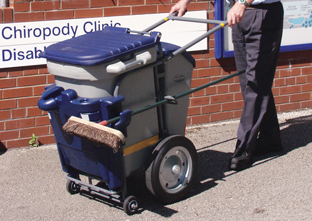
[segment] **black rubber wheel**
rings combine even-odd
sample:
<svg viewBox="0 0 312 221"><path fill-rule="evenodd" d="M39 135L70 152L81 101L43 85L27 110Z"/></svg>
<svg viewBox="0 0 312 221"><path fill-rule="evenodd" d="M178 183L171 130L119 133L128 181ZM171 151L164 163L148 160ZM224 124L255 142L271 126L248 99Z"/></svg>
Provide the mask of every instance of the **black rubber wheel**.
<svg viewBox="0 0 312 221"><path fill-rule="evenodd" d="M123 204L123 208L124 212L128 215L132 215L138 211L138 202L135 196L128 196L125 200Z"/></svg>
<svg viewBox="0 0 312 221"><path fill-rule="evenodd" d="M74 182L69 180L68 180L66 184L66 190L71 194L76 194L80 192L80 186Z"/></svg>
<svg viewBox="0 0 312 221"><path fill-rule="evenodd" d="M196 178L198 159L196 150L192 142L184 136L173 136L166 138L156 146L155 150L159 150L156 157L150 165L145 174L146 181L146 185L150 192L162 202L167 204L176 202L186 197Z"/></svg>

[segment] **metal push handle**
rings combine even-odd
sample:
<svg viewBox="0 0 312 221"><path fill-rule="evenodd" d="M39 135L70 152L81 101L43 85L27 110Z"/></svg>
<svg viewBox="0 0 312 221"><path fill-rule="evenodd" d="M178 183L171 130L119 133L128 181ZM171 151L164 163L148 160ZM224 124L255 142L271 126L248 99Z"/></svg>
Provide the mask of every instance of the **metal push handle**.
<svg viewBox="0 0 312 221"><path fill-rule="evenodd" d="M190 18L184 17L178 17L178 12L174 12L174 13L163 19L143 30L142 32L148 32L168 21L171 20L183 21L190 22L203 23L210 24L214 24L218 25L216 26L200 36L185 45L173 52L168 57L167 55L167 60L171 59L174 56L179 54L183 52L200 41L204 39L215 32L225 27L228 23L227 21L223 21L207 19Z"/></svg>
<svg viewBox="0 0 312 221"><path fill-rule="evenodd" d="M170 59L176 55L182 53L192 46L199 42L220 29L224 28L228 23L227 21L224 21L205 19L190 18L184 17L177 17L178 12L174 12L173 14L159 21L140 32L132 31L129 32L141 33L139 34L145 34L166 22L170 20L176 20L183 21L200 23L213 24L218 24L215 27L198 37L170 54L165 57L165 61ZM111 73L116 74L126 70L135 66L139 66L143 64L146 64L146 60L150 60L151 59L151 55L146 55L143 53L144 55L134 61L127 63L122 62L120 61L116 63L109 65L106 69L108 73Z"/></svg>
<svg viewBox="0 0 312 221"><path fill-rule="evenodd" d="M167 17L166 17L163 19L148 27L143 30L142 32L148 32L152 30L166 22L172 17L172 15L177 17L178 13L179 12L174 12L173 14Z"/></svg>
<svg viewBox="0 0 312 221"><path fill-rule="evenodd" d="M204 19L190 18L186 18L174 16L170 16L167 18L170 18L172 20L176 20L201 23L213 24L217 24L217 26L216 26L200 36L190 42L173 52L171 53L173 54L169 55L167 59L169 60L170 59L174 56L179 54L185 51L189 48L197 43L202 40L206 38L210 35L221 29L225 27L228 23L227 21L223 21Z"/></svg>

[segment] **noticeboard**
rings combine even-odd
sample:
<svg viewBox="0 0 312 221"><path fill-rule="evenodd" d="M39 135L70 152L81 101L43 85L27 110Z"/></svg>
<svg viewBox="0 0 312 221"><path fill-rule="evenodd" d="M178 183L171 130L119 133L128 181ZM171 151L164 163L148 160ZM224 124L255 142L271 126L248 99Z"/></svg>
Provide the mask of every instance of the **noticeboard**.
<svg viewBox="0 0 312 221"><path fill-rule="evenodd" d="M284 23L282 40L280 52L291 51L304 50L308 49L312 49L312 0L281 0L284 8ZM216 47L215 50L215 58L229 57L233 57L234 56L232 40L231 33L231 28L226 27L220 32L216 33L215 40ZM220 20L226 20L227 11L229 10L229 4L224 0L215 0L215 19Z"/></svg>

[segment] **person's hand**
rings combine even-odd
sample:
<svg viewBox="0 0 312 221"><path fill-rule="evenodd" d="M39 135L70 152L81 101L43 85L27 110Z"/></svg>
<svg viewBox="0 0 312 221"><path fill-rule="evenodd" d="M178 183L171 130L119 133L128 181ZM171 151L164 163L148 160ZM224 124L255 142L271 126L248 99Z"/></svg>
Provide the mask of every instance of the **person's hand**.
<svg viewBox="0 0 312 221"><path fill-rule="evenodd" d="M230 10L228 11L227 16L228 26L231 27L239 23L242 19L246 9L246 6L243 4L238 3L240 2L236 2Z"/></svg>
<svg viewBox="0 0 312 221"><path fill-rule="evenodd" d="M180 1L173 6L172 6L170 11L169 14L170 15L175 12L178 12L178 15L176 16L181 17L185 14L187 7L187 5L192 1L190 0L180 0Z"/></svg>

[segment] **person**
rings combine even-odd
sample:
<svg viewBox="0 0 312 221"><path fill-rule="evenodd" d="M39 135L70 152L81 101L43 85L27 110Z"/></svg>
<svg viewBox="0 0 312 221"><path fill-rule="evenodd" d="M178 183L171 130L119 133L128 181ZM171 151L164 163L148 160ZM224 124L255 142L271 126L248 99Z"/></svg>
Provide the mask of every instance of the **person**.
<svg viewBox="0 0 312 221"><path fill-rule="evenodd" d="M272 92L272 87L278 58L282 35L283 25L283 7L280 0L239 0L235 2L231 2L231 7L227 14L227 18L228 26L232 28L232 40L234 48L234 54L236 67L237 71L244 71L239 77L241 91L243 96L244 104L240 121L237 131L237 140L235 150L230 160L230 169L239 171L247 168L251 166L254 160L254 156L262 155L273 152L282 151L280 131L274 99ZM171 9L169 14L178 11L178 16L182 16L191 0L179 0Z"/></svg>

